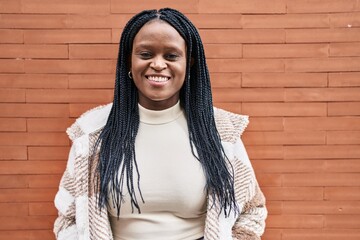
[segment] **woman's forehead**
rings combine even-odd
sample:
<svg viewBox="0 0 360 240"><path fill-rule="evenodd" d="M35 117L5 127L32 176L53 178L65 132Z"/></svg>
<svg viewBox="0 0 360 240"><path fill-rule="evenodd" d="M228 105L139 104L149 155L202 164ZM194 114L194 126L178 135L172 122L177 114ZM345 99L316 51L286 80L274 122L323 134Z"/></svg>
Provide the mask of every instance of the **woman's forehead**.
<svg viewBox="0 0 360 240"><path fill-rule="evenodd" d="M133 42L134 47L137 46L144 45L159 44L176 45L179 47L186 47L185 41L175 28L168 23L164 21L156 19L149 22L144 25L139 31L136 35Z"/></svg>

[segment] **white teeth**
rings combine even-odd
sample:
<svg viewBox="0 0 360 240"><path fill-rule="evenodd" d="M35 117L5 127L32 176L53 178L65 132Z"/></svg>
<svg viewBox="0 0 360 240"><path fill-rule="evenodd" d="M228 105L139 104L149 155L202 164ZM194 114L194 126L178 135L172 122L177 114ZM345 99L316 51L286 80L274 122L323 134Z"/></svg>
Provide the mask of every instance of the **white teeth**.
<svg viewBox="0 0 360 240"><path fill-rule="evenodd" d="M166 77L154 76L150 76L147 78L151 81L160 82L165 82L169 79Z"/></svg>

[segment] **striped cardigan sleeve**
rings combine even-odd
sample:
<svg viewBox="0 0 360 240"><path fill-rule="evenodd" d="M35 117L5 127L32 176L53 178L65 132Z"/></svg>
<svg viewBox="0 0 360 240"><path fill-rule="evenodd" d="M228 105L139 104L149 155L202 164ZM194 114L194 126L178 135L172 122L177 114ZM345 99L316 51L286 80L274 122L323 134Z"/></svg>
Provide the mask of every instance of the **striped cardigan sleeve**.
<svg viewBox="0 0 360 240"><path fill-rule="evenodd" d="M59 189L55 197L55 206L58 211L58 216L55 221L53 230L55 234L56 239L61 240L73 240L78 239L75 216L76 215L75 208L76 185L74 169L75 163L76 153L75 144L73 144L70 150L69 155L68 162L65 170L60 182Z"/></svg>
<svg viewBox="0 0 360 240"><path fill-rule="evenodd" d="M265 198L259 186L249 159L241 139L239 139L235 144L235 168L236 172L235 179L235 191L238 199L240 200L241 212L233 227L233 238L239 240L259 240L265 229L265 220L267 216L267 210L265 206Z"/></svg>

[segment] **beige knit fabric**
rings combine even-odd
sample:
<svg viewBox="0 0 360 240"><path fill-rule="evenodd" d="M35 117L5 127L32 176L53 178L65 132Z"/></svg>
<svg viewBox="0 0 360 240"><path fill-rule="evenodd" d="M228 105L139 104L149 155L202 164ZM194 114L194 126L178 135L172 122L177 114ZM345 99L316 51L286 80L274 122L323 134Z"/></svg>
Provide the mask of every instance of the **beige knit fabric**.
<svg viewBox="0 0 360 240"><path fill-rule="evenodd" d="M108 104L91 110L81 116L67 131L70 138L73 142L70 152L67 166L60 183L59 190L55 198L55 205L59 211L59 215L54 224L54 232L57 239L72 240L78 239L89 240L109 240L113 239L106 209L99 211L96 204L97 192L93 183L94 182L96 161L90 162L89 154L101 130L105 123L112 105ZM242 212L238 217L233 214L226 218L220 213L217 199L208 198L208 204L204 235L205 240L229 240L233 239L246 240L258 240L264 231L267 212L265 206L265 199L259 187L250 163L243 155L239 155L239 150L243 147L240 136L248 124L248 117L239 115L215 108L215 121L226 153L234 169L235 193L238 205Z"/></svg>

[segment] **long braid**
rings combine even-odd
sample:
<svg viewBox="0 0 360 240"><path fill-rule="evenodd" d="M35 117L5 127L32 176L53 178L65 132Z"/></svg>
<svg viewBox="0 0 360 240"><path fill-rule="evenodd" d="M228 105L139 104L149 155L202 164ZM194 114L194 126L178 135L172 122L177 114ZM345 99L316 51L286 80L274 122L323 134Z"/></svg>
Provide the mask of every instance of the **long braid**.
<svg viewBox="0 0 360 240"><path fill-rule="evenodd" d="M193 155L199 160L203 168L206 179L206 189L213 198L218 200L221 208L227 216L232 209L238 211L235 200L233 177L233 168L227 169L227 163L231 166L226 156L215 124L210 81L202 42L199 34L194 25L182 14L174 9L165 8L158 10L147 10L136 15L125 25L120 41L118 59L116 69L116 76L113 105L108 119L96 143L93 153L93 159L97 149L100 148L99 154L98 175L96 187L99 191L99 197L98 202L100 209L109 204L108 199L109 193L113 200L112 204L117 207L117 215L120 216L120 209L123 201L124 181L130 196L132 209L136 208L140 212L134 181L136 181L141 199L144 203L140 187L140 174L138 170L135 153L135 140L139 126L138 97L136 86L127 74L130 68L128 60L131 55L133 41L137 33L143 25L152 20L159 19L168 23L176 29L186 42L187 52L186 78L183 86L180 91L180 102L184 109L187 120L189 132L189 139Z"/></svg>

